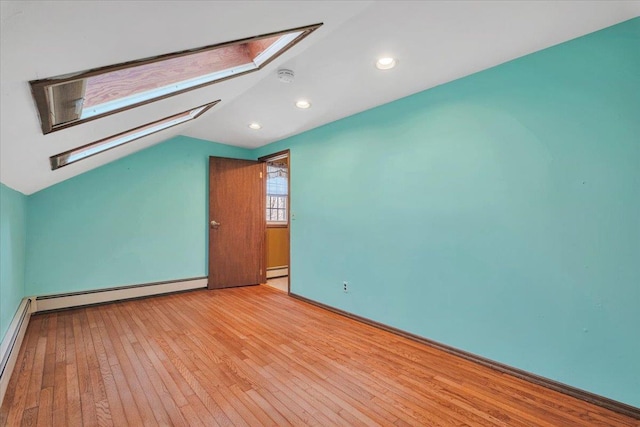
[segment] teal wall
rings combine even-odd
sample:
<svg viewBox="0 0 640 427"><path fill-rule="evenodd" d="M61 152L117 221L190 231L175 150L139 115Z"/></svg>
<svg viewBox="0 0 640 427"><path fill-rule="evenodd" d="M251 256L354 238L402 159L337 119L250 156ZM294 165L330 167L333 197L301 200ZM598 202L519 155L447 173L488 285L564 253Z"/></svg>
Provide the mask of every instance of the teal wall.
<svg viewBox="0 0 640 427"><path fill-rule="evenodd" d="M207 276L208 176L208 155L245 158L250 154L248 150L185 137L177 137L170 140L73 178L29 196L27 220L28 224L26 290L27 295L40 295Z"/></svg>
<svg viewBox="0 0 640 427"><path fill-rule="evenodd" d="M636 406L640 406L640 47L640 18L619 25L333 123L257 150L256 156L290 147L292 178L292 292L485 357ZM342 291L342 281L349 281L349 294Z"/></svg>
<svg viewBox="0 0 640 427"><path fill-rule="evenodd" d="M0 339L3 338L20 303L25 294L25 254L26 232L26 211L27 197L21 193L11 189L0 182Z"/></svg>

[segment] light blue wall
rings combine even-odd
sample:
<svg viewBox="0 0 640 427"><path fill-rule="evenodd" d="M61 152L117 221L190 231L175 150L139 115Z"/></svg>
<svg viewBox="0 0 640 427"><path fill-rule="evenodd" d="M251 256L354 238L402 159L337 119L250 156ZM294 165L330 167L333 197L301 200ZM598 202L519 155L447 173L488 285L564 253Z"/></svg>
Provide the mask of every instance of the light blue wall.
<svg viewBox="0 0 640 427"><path fill-rule="evenodd" d="M636 406L640 406L640 48L640 18L619 25L256 150L258 156L290 147L292 163L292 292L485 357ZM349 281L349 294L342 291L342 281Z"/></svg>
<svg viewBox="0 0 640 427"><path fill-rule="evenodd" d="M245 158L251 153L247 150L185 137L178 137L38 192L28 197L28 221L26 291L28 295L40 295L152 282L207 276L208 174L208 155Z"/></svg>
<svg viewBox="0 0 640 427"><path fill-rule="evenodd" d="M27 197L21 193L14 190L0 183L0 340L3 338L25 292L25 253L26 231L26 209Z"/></svg>

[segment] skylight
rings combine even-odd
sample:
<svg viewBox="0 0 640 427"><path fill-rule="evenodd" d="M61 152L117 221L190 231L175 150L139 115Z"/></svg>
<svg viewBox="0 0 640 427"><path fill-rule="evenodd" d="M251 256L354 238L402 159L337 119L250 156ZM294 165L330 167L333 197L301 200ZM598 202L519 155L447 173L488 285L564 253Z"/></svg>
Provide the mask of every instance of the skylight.
<svg viewBox="0 0 640 427"><path fill-rule="evenodd" d="M185 51L104 67L97 69L39 80L30 82L44 134L131 108L261 69L323 24L316 24L311 26L297 28Z"/></svg>
<svg viewBox="0 0 640 427"><path fill-rule="evenodd" d="M51 169L54 170L122 145L138 139L174 126L197 118L219 102L219 100L192 109L124 132L104 139L99 140L81 147L64 152L50 157Z"/></svg>

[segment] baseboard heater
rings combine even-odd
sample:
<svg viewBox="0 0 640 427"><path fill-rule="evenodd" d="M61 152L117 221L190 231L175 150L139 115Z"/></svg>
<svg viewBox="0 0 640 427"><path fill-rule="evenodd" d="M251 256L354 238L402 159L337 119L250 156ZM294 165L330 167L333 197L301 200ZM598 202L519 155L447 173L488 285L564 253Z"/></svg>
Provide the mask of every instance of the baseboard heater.
<svg viewBox="0 0 640 427"><path fill-rule="evenodd" d="M105 303L116 301L131 299L176 292L198 289L207 287L208 281L206 277L199 277L186 279L151 283L118 287L52 295L40 296L36 297L36 306L32 311L39 312L57 310L75 307Z"/></svg>
<svg viewBox="0 0 640 427"><path fill-rule="evenodd" d="M5 335L0 345L0 405L4 398L10 378L15 367L19 351L27 328L34 304L32 299L28 298L23 298Z"/></svg>
<svg viewBox="0 0 640 427"><path fill-rule="evenodd" d="M76 307L92 305L178 292L206 288L208 281L207 277L185 279L151 283L67 293L24 298L19 306L6 334L0 345L0 404L2 404L10 378L14 370L18 354L32 313L62 310Z"/></svg>
<svg viewBox="0 0 640 427"><path fill-rule="evenodd" d="M282 277L284 277L288 276L288 266L277 266L279 267L274 267L268 268L266 273L267 275L267 279Z"/></svg>

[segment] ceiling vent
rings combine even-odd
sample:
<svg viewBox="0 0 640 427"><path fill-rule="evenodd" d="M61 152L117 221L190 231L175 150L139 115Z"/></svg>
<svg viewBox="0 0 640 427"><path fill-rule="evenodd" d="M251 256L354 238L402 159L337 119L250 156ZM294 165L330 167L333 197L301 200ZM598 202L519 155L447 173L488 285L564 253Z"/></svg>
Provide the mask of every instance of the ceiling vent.
<svg viewBox="0 0 640 427"><path fill-rule="evenodd" d="M285 83L292 83L294 80L294 73L292 70L286 69L281 69L277 71L278 78L280 82Z"/></svg>

